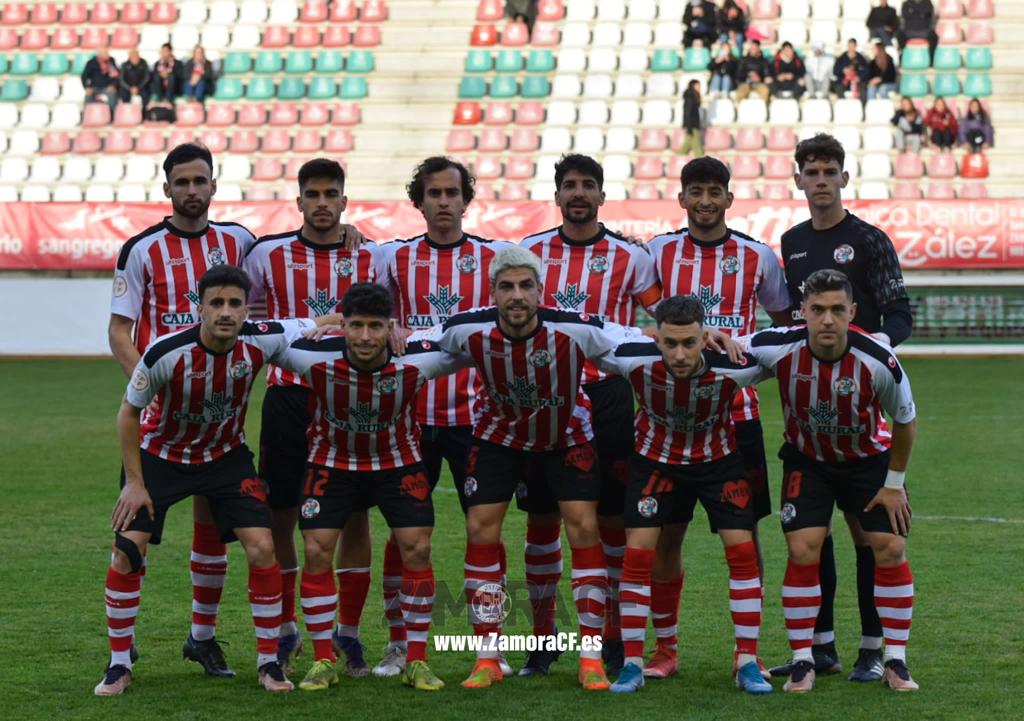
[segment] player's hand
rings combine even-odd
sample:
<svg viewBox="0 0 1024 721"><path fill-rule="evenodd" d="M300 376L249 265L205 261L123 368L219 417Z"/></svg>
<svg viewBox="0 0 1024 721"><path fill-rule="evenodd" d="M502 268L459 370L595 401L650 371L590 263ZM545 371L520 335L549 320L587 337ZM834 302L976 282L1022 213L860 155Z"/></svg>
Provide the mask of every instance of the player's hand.
<svg viewBox="0 0 1024 721"><path fill-rule="evenodd" d="M713 329L704 328L704 343L705 347L713 351L726 354L732 363L739 363L743 356L743 346L738 343L727 334L722 331Z"/></svg>
<svg viewBox="0 0 1024 721"><path fill-rule="evenodd" d="M338 324L329 324L319 325L312 329L308 330L304 333L304 338L318 342L326 335L344 335L344 329L342 325Z"/></svg>
<svg viewBox="0 0 1024 721"><path fill-rule="evenodd" d="M354 225L348 224L341 224L343 242L347 250L355 250L368 240Z"/></svg>
<svg viewBox="0 0 1024 721"><path fill-rule="evenodd" d="M617 231L611 231L616 234L621 236L626 242L632 245L639 246L645 246L645 241L641 238L634 236L624 234Z"/></svg>
<svg viewBox="0 0 1024 721"><path fill-rule="evenodd" d="M118 500L113 510L112 517L112 529L116 532L126 531L135 518L137 513L142 507L146 508L151 519L155 519L155 510L149 493L144 484L140 482L127 482L122 489Z"/></svg>
<svg viewBox="0 0 1024 721"><path fill-rule="evenodd" d="M902 536L907 536L910 530L912 512L905 489L889 488L882 487L864 510L868 512L878 506L884 507L889 517L893 533Z"/></svg>
<svg viewBox="0 0 1024 721"><path fill-rule="evenodd" d="M395 325L391 330L389 336L389 342L391 350L394 355L400 356L405 354L407 346L407 338L412 334L411 330Z"/></svg>

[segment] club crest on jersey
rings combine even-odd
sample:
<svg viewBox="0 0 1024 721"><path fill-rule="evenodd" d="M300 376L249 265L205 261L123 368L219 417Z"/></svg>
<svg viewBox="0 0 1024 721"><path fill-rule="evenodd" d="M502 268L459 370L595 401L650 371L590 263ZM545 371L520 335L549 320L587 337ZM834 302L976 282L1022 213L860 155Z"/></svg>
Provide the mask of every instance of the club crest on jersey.
<svg viewBox="0 0 1024 721"><path fill-rule="evenodd" d="M833 255L835 262L842 264L847 264L853 261L855 256L855 252L851 245L844 244L837 247L834 252Z"/></svg>
<svg viewBox="0 0 1024 721"><path fill-rule="evenodd" d="M237 380L245 377L252 372L252 366L248 361L239 361L232 366L230 370L230 374L232 378Z"/></svg>
<svg viewBox="0 0 1024 721"><path fill-rule="evenodd" d="M376 383L376 389L383 394L390 394L395 392L398 387L398 380L393 376L387 376L379 379Z"/></svg>
<svg viewBox="0 0 1024 721"><path fill-rule="evenodd" d="M447 318L462 299L462 297L456 293L452 294L450 286L446 285L439 287L436 293L430 293L423 297L434 307L438 314Z"/></svg>
<svg viewBox="0 0 1024 721"><path fill-rule="evenodd" d="M466 476L463 487L464 496L468 498L475 494L478 488L478 483L474 476Z"/></svg>
<svg viewBox="0 0 1024 721"><path fill-rule="evenodd" d="M833 384L833 388L836 393L841 396L847 396L857 392L857 385L855 380L851 377L838 377Z"/></svg>
<svg viewBox="0 0 1024 721"><path fill-rule="evenodd" d="M216 265L225 264L226 260L223 251L218 247L210 249L207 254L207 259L210 265Z"/></svg>
<svg viewBox="0 0 1024 721"><path fill-rule="evenodd" d="M456 267L462 274L467 274L475 272L478 266L476 258L472 255L464 254L459 256L456 262Z"/></svg>
<svg viewBox="0 0 1024 721"><path fill-rule="evenodd" d="M127 293L128 287L127 283L124 277L118 276L114 278L113 287L113 295L116 297L122 297Z"/></svg>
<svg viewBox="0 0 1024 721"><path fill-rule="evenodd" d="M346 277L352 275L354 271L351 260L346 258L338 259L334 264L334 270L337 276L342 277Z"/></svg>
<svg viewBox="0 0 1024 721"><path fill-rule="evenodd" d="M326 290L317 289L315 292L315 297L308 297L303 301L314 315L318 317L332 313L337 306L339 302L335 297L329 296Z"/></svg>
<svg viewBox="0 0 1024 721"><path fill-rule="evenodd" d="M565 308L578 309L590 296L589 294L580 290L580 284L575 283L568 284L565 290L556 291L552 296L559 306Z"/></svg>
<svg viewBox="0 0 1024 721"><path fill-rule="evenodd" d="M711 398L715 395L716 389L716 384L712 383L707 384L702 384L697 386L694 391L695 398L703 400Z"/></svg>
<svg viewBox="0 0 1024 721"><path fill-rule="evenodd" d="M786 503L781 507L780 516L782 523L787 524L792 522L796 518L797 513L794 505L790 503Z"/></svg>
<svg viewBox="0 0 1024 721"><path fill-rule="evenodd" d="M535 367L545 367L549 365L552 359L551 355L547 350L539 349L531 354L528 359L531 365Z"/></svg>
<svg viewBox="0 0 1024 721"><path fill-rule="evenodd" d="M639 514L644 518L650 519L656 515L658 511L658 502L656 498L651 496L644 496L639 500L637 505Z"/></svg>
<svg viewBox="0 0 1024 721"><path fill-rule="evenodd" d="M735 256L724 256L718 265L722 273L726 275L735 275L739 270L739 259Z"/></svg>
<svg viewBox="0 0 1024 721"><path fill-rule="evenodd" d="M302 517L308 520L314 518L320 514L320 503L316 500L312 498L308 498L301 506L301 513Z"/></svg>
<svg viewBox="0 0 1024 721"><path fill-rule="evenodd" d="M257 329L262 333L265 333L269 331L269 325L264 322L260 322L256 324Z"/></svg>
<svg viewBox="0 0 1024 721"><path fill-rule="evenodd" d="M604 274L608 269L609 265L607 257L602 255L595 255L589 259L587 265L590 272L597 274Z"/></svg>

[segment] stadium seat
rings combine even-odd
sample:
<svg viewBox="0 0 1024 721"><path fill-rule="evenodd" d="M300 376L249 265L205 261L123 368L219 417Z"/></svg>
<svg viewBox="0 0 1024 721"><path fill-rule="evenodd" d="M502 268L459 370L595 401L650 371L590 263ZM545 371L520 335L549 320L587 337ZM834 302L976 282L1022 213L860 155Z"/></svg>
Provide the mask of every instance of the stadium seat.
<svg viewBox="0 0 1024 721"><path fill-rule="evenodd" d="M524 78L521 93L523 98L542 98L551 95L551 87L547 77L539 75L529 75Z"/></svg>
<svg viewBox="0 0 1024 721"><path fill-rule="evenodd" d="M511 106L508 102L500 101L491 101L486 107L484 114L484 122L486 125L497 126L506 125L512 122L513 118L513 111Z"/></svg>
<svg viewBox="0 0 1024 721"><path fill-rule="evenodd" d="M115 109L113 122L114 126L125 127L133 127L141 124L143 119L142 108L142 104L132 103L119 103Z"/></svg>
<svg viewBox="0 0 1024 721"><path fill-rule="evenodd" d="M780 179L784 180L792 177L794 172L793 160L789 156L775 155L769 155L766 160L764 170L764 176L769 179Z"/></svg>
<svg viewBox="0 0 1024 721"><path fill-rule="evenodd" d="M683 66L684 72L705 72L711 59L709 48L693 46L685 50L683 61Z"/></svg>
<svg viewBox="0 0 1024 721"><path fill-rule="evenodd" d="M329 13L327 0L306 0L302 5L299 12L299 21L302 23L320 23L327 20ZM343 22L348 22L355 19L356 13L355 4L351 2L335 2L334 6L336 10L341 10L350 9L351 13L351 17L339 20Z"/></svg>
<svg viewBox="0 0 1024 721"><path fill-rule="evenodd" d="M238 116L237 124L242 127L260 127L266 124L267 120L267 109L265 105L261 104L247 104L240 105Z"/></svg>
<svg viewBox="0 0 1024 721"><path fill-rule="evenodd" d="M233 25L236 21L238 17L238 8L235 0L213 0L209 5L209 15L207 23L215 25L222 25L226 26Z"/></svg>
<svg viewBox="0 0 1024 721"><path fill-rule="evenodd" d="M481 24L473 27L470 40L470 45L476 47L487 47L496 45L498 42L498 34L495 26L491 24Z"/></svg>
<svg viewBox="0 0 1024 721"><path fill-rule="evenodd" d="M760 151L764 146L764 135L761 128L755 128L746 127L738 129L735 139L735 146L737 150L748 151Z"/></svg>
<svg viewBox="0 0 1024 721"><path fill-rule="evenodd" d="M737 123L749 125L762 125L766 123L768 118L767 113L767 107L763 100L759 98L750 98L748 97L740 102L737 112Z"/></svg>
<svg viewBox="0 0 1024 721"><path fill-rule="evenodd" d="M379 26L373 25L359 25L356 29L352 37L352 42L355 47L375 47L381 45L381 30Z"/></svg>
<svg viewBox="0 0 1024 721"><path fill-rule="evenodd" d="M920 179L924 174L924 163L919 155L912 153L901 153L896 159L894 173L894 177L898 179Z"/></svg>
<svg viewBox="0 0 1024 721"><path fill-rule="evenodd" d="M544 21L557 21L562 19L565 15L565 8L562 0L539 0L537 10L537 20Z"/></svg>
<svg viewBox="0 0 1024 721"><path fill-rule="evenodd" d="M267 75L279 73L282 68L282 58L280 53L272 50L267 51L262 51L257 55L253 69L253 73Z"/></svg>
<svg viewBox="0 0 1024 721"><path fill-rule="evenodd" d="M691 155L672 155L666 164L665 177L673 179L679 179L681 174L681 170L689 161L693 159Z"/></svg>
<svg viewBox="0 0 1024 721"><path fill-rule="evenodd" d="M170 24L176 22L178 15L178 8L173 2L158 2L153 7L149 15L148 22L152 24Z"/></svg>
<svg viewBox="0 0 1024 721"><path fill-rule="evenodd" d="M250 154L256 152L259 147L260 138L256 131L247 129L235 131L228 139L230 151L235 154Z"/></svg>
<svg viewBox="0 0 1024 721"><path fill-rule="evenodd" d="M500 41L503 46L508 47L521 47L528 44L530 37L527 25L523 22L509 22L505 27L501 34Z"/></svg>
<svg viewBox="0 0 1024 721"><path fill-rule="evenodd" d="M105 103L94 102L86 104L83 111L82 123L83 127L104 127L109 125L111 121L111 114L109 106ZM4 85L4 90L10 81Z"/></svg>
<svg viewBox="0 0 1024 721"><path fill-rule="evenodd" d="M244 86L239 78L223 76L217 82L214 97L217 100L231 101L241 99L244 93Z"/></svg>
<svg viewBox="0 0 1024 721"><path fill-rule="evenodd" d="M176 105L176 118L175 125L180 128L188 127L188 128L200 126L205 122L205 112L204 107L201 103L195 102L183 102Z"/></svg>
<svg viewBox="0 0 1024 721"><path fill-rule="evenodd" d="M937 0L934 4L937 16L941 18L958 19L963 16L964 10L962 0Z"/></svg>
<svg viewBox="0 0 1024 721"><path fill-rule="evenodd" d="M247 180L251 174L251 166L248 158L243 155L228 155L221 160L220 167L219 179L228 182L235 182Z"/></svg>
<svg viewBox="0 0 1024 721"><path fill-rule="evenodd" d="M50 39L49 46L50 50L69 50L78 46L79 42L78 32L70 28L58 28L54 33Z"/></svg>
<svg viewBox="0 0 1024 721"><path fill-rule="evenodd" d="M655 49L651 63L651 72L674 72L680 67L680 58L678 52L674 49Z"/></svg>
<svg viewBox="0 0 1024 721"><path fill-rule="evenodd" d="M575 152L590 155L600 153L604 148L604 134L600 128L592 127L576 128L573 141L573 148Z"/></svg>
<svg viewBox="0 0 1024 721"><path fill-rule="evenodd" d="M58 20L58 13L56 4L52 3L43 2L35 4L32 8L30 16L30 23L37 25L50 25L55 24Z"/></svg>
<svg viewBox="0 0 1024 721"><path fill-rule="evenodd" d="M870 180L884 180L890 177L892 169L888 155L882 154L866 154L861 158L860 176L865 179Z"/></svg>
<svg viewBox="0 0 1024 721"><path fill-rule="evenodd" d="M628 198L636 200L658 200L663 196L657 184L653 183L635 183L628 193Z"/></svg>
<svg viewBox="0 0 1024 721"><path fill-rule="evenodd" d="M346 65L348 73L368 73L373 71L375 66L374 56L372 52L364 50L355 50L349 53Z"/></svg>
<svg viewBox="0 0 1024 721"><path fill-rule="evenodd" d="M121 158L117 156L105 155L101 155L96 161L94 168L92 180L99 183L115 183L121 180L124 175L124 165Z"/></svg>
<svg viewBox="0 0 1024 721"><path fill-rule="evenodd" d="M321 148L323 140L322 134L318 131L309 129L297 131L292 141L292 149L295 153L311 155L319 152Z"/></svg>
<svg viewBox="0 0 1024 721"><path fill-rule="evenodd" d="M959 198L970 199L984 199L988 197L988 193L986 185L983 183L976 182L964 183L959 193Z"/></svg>
<svg viewBox="0 0 1024 721"><path fill-rule="evenodd" d="M362 5L360 13L360 20L364 22L382 22L388 19L389 14L387 4L382 0L365 0Z"/></svg>
<svg viewBox="0 0 1024 721"><path fill-rule="evenodd" d="M953 184L947 181L931 181L925 188L925 197L931 200L948 200L956 198Z"/></svg>
<svg viewBox="0 0 1024 721"><path fill-rule="evenodd" d="M547 48L557 46L561 38L560 30L556 25L544 23L538 23L535 26L531 35L531 44L536 47L541 48Z"/></svg>
<svg viewBox="0 0 1024 721"><path fill-rule="evenodd" d="M299 109L300 115L299 124L308 127L319 127L324 126L330 123L331 117L330 110L326 104L317 102L303 104Z"/></svg>
<svg viewBox="0 0 1024 721"><path fill-rule="evenodd" d="M55 77L37 77L34 81L32 85L29 99L50 103L54 102L60 95L60 81Z"/></svg>
<svg viewBox="0 0 1024 721"><path fill-rule="evenodd" d="M947 45L959 44L964 39L959 20L946 20L939 20L935 28L939 43ZM968 43L972 42L970 35L970 26L968 26Z"/></svg>
<svg viewBox="0 0 1024 721"><path fill-rule="evenodd" d="M860 184L856 197L867 200L884 200L890 197L888 186L885 182L867 181Z"/></svg>
<svg viewBox="0 0 1024 721"><path fill-rule="evenodd" d="M69 71L70 63L68 56L62 53L48 53L44 55L40 70L40 74L47 76L60 76L65 74Z"/></svg>
<svg viewBox="0 0 1024 721"><path fill-rule="evenodd" d="M517 128L511 135L509 147L510 151L516 153L532 153L539 149L540 141L539 136L535 130L528 128Z"/></svg>
<svg viewBox="0 0 1024 721"><path fill-rule="evenodd" d="M499 196L501 200L510 201L520 201L529 199L529 194L525 185L520 183L505 183L500 190Z"/></svg>
<svg viewBox="0 0 1024 721"><path fill-rule="evenodd" d="M923 97L929 94L929 87L927 79L923 74L911 73L902 73L900 77L899 90L900 95L911 98Z"/></svg>
<svg viewBox="0 0 1024 721"><path fill-rule="evenodd" d="M236 114L234 109L231 105L220 103L212 103L207 106L206 117L206 125L213 127L225 127L233 125L236 120Z"/></svg>
<svg viewBox="0 0 1024 721"><path fill-rule="evenodd" d="M517 50L503 50L498 53L495 63L495 70L500 73L515 73L521 71L523 67L523 56L521 52Z"/></svg>
<svg viewBox="0 0 1024 721"><path fill-rule="evenodd" d="M967 16L972 19L986 19L993 18L995 13L993 0L968 0L967 5Z"/></svg>
<svg viewBox="0 0 1024 721"><path fill-rule="evenodd" d="M153 158L149 156L133 156L128 158L125 163L124 180L131 183L148 183L157 178L158 170L157 164Z"/></svg>
<svg viewBox="0 0 1024 721"><path fill-rule="evenodd" d="M484 78L476 76L464 76L460 82L458 92L458 97L465 99L478 99L483 98L486 94L487 88L487 84Z"/></svg>
<svg viewBox="0 0 1024 721"><path fill-rule="evenodd" d="M664 177L664 171L663 164L660 157L655 155L641 155L636 157L633 168L633 178L640 180L659 180Z"/></svg>
<svg viewBox="0 0 1024 721"><path fill-rule="evenodd" d="M0 175L6 183L18 183L23 182L27 179L29 172L29 166L26 158L16 157L5 157L0 163Z"/></svg>
<svg viewBox="0 0 1024 721"><path fill-rule="evenodd" d="M732 140L729 128L712 126L706 129L704 140L704 147L708 152L713 153L730 149L732 144Z"/></svg>
<svg viewBox="0 0 1024 721"><path fill-rule="evenodd" d="M965 66L968 70L975 71L986 71L991 69L993 65L992 50L987 47L972 47L967 49Z"/></svg>
<svg viewBox="0 0 1024 721"><path fill-rule="evenodd" d="M515 78L510 76L498 75L492 81L489 88L489 93L490 97L499 99L516 97L519 93L519 87Z"/></svg>
<svg viewBox="0 0 1024 721"><path fill-rule="evenodd" d="M647 47L651 44L652 38L652 32L650 22L630 22L625 26L622 43L624 47L638 49L642 49ZM631 15L631 18L635 17Z"/></svg>
<svg viewBox="0 0 1024 721"><path fill-rule="evenodd" d="M990 21L976 21L968 24L966 33L967 43L974 45L991 45L994 41L994 30ZM957 24L957 33L959 33L959 27Z"/></svg>
<svg viewBox="0 0 1024 721"><path fill-rule="evenodd" d="M897 182L894 184L892 196L894 199L911 200L921 199L921 187L919 183L915 182Z"/></svg>
<svg viewBox="0 0 1024 721"><path fill-rule="evenodd" d="M468 73L485 73L491 71L493 64L493 56L488 50L471 49L466 56L464 67L464 71Z"/></svg>
<svg viewBox="0 0 1024 721"><path fill-rule="evenodd" d="M256 101L268 100L274 97L275 87L272 79L265 77L255 77L251 79L246 87L245 96L247 100Z"/></svg>
<svg viewBox="0 0 1024 721"><path fill-rule="evenodd" d="M481 156L473 163L476 177L485 180L494 180L502 177L503 169L501 161L496 158L485 156Z"/></svg>
<svg viewBox="0 0 1024 721"><path fill-rule="evenodd" d="M127 24L140 24L146 22L149 12L144 2L128 2L122 6L120 16L120 22Z"/></svg>
<svg viewBox="0 0 1024 721"><path fill-rule="evenodd" d="M68 153L71 148L71 140L69 134L63 131L49 131L43 137L39 151L43 155L62 155ZM7 140L5 135L0 142L0 153L6 150Z"/></svg>
<svg viewBox="0 0 1024 721"><path fill-rule="evenodd" d="M545 116L545 112L542 104L538 102L521 102L517 108L515 119L517 124L527 126L538 125L544 122Z"/></svg>
<svg viewBox="0 0 1024 721"><path fill-rule="evenodd" d="M587 47L591 46L591 33L589 27L585 23L573 22L565 25L562 32L561 39L561 43L563 47Z"/></svg>
<svg viewBox="0 0 1024 721"><path fill-rule="evenodd" d="M925 42L915 42L911 41L903 49L900 61L900 69L903 71L914 71L925 70L930 67L931 62L928 44Z"/></svg>
<svg viewBox="0 0 1024 721"><path fill-rule="evenodd" d="M893 135L891 126L887 125L881 125L873 127L869 127L864 130L863 137L863 146L865 150L872 151L890 151L893 146Z"/></svg>
<svg viewBox="0 0 1024 721"><path fill-rule="evenodd" d="M31 161L31 165L28 180L34 183L53 183L59 178L61 171L60 160L55 157L38 157Z"/></svg>
<svg viewBox="0 0 1024 721"><path fill-rule="evenodd" d="M507 149L508 140L504 131L496 128L487 128L482 131L478 137L477 149L481 152L502 152Z"/></svg>
<svg viewBox="0 0 1024 721"><path fill-rule="evenodd" d="M237 75L249 73L252 68L252 58L247 52L232 51L227 53L222 64L222 73L225 75Z"/></svg>
<svg viewBox="0 0 1024 721"><path fill-rule="evenodd" d="M308 97L315 100L324 100L336 97L338 93L338 88L337 84L333 78L325 77L314 77L311 81L308 91Z"/></svg>
<svg viewBox="0 0 1024 721"><path fill-rule="evenodd" d="M651 152L660 152L664 150L668 147L668 137L665 131L659 128L644 128L640 133L637 144L637 150Z"/></svg>
<svg viewBox="0 0 1024 721"><path fill-rule="evenodd" d="M336 25L330 25L325 28L322 41L322 46L326 48L332 48L345 47L350 44L351 38L348 28L344 26Z"/></svg>
<svg viewBox="0 0 1024 721"><path fill-rule="evenodd" d="M993 92L992 87L992 82L990 76L986 74L968 74L965 79L964 84L964 94L970 97L977 97L982 98L991 96Z"/></svg>
<svg viewBox="0 0 1024 721"><path fill-rule="evenodd" d="M957 169L955 159L951 153L938 152L933 154L927 163L927 173L930 178L954 178L957 174Z"/></svg>
<svg viewBox="0 0 1024 721"><path fill-rule="evenodd" d="M336 128L329 131L324 139L324 151L330 153L345 153L351 151L354 146L353 136L351 130L344 128Z"/></svg>
<svg viewBox="0 0 1024 721"><path fill-rule="evenodd" d="M289 47L292 39L291 34L288 28L277 26L271 26L266 28L261 39L261 47L268 49L279 49Z"/></svg>
<svg viewBox="0 0 1024 721"><path fill-rule="evenodd" d="M355 100L365 98L368 94L368 85L366 79L361 77L345 77L342 82L339 95L342 99L351 100Z"/></svg>
<svg viewBox="0 0 1024 721"><path fill-rule="evenodd" d="M273 127L282 127L289 128L298 123L299 107L296 103L278 102L271 107L269 115L269 125Z"/></svg>
<svg viewBox="0 0 1024 721"><path fill-rule="evenodd" d="M135 147L135 152L141 154L154 154L163 153L165 149L165 141L162 131L149 129L144 129L138 135Z"/></svg>
<svg viewBox="0 0 1024 721"><path fill-rule="evenodd" d="M475 148L475 136L471 130L460 128L454 128L449 133L446 148L447 152L452 153L458 153L470 151Z"/></svg>
<svg viewBox="0 0 1024 721"><path fill-rule="evenodd" d="M479 103L475 102L457 102L453 119L453 124L460 125L471 125L479 123L482 115Z"/></svg>
<svg viewBox="0 0 1024 721"><path fill-rule="evenodd" d="M20 39L19 48L23 51L40 50L46 48L49 43L49 35L46 30L38 28L28 28L22 34Z"/></svg>
<svg viewBox="0 0 1024 721"><path fill-rule="evenodd" d="M549 50L545 49L531 49L527 57L526 66L526 71L532 73L545 73L553 71L555 66L554 57L553 53Z"/></svg>
<svg viewBox="0 0 1024 721"><path fill-rule="evenodd" d="M831 123L833 115L833 107L830 101L826 99L816 98L811 98L805 101L803 108L802 120L805 125L823 125ZM840 120L836 112L837 121Z"/></svg>
<svg viewBox="0 0 1024 721"><path fill-rule="evenodd" d="M99 134L94 131L86 130L76 134L72 141L72 150L74 154L80 156L93 154L99 152L102 147L102 140Z"/></svg>
<svg viewBox="0 0 1024 721"><path fill-rule="evenodd" d="M319 28L314 26L300 25L295 30L292 40L292 46L296 48L308 49L321 46L321 37Z"/></svg>
<svg viewBox="0 0 1024 721"><path fill-rule="evenodd" d="M532 159L528 157L514 156L508 159L506 163L504 177L509 180L530 180L534 178L536 171L535 165Z"/></svg>
<svg viewBox="0 0 1024 721"><path fill-rule="evenodd" d="M958 48L945 46L947 47L937 47L934 56L933 67L937 70L953 71L958 70L961 66L961 56ZM906 48L903 53L906 54Z"/></svg>
<svg viewBox="0 0 1024 721"><path fill-rule="evenodd" d="M15 54L8 70L9 74L15 76L28 76L37 74L39 69L39 58L34 54L24 53Z"/></svg>
<svg viewBox="0 0 1024 721"><path fill-rule="evenodd" d="M276 96L278 99L287 100L297 100L306 97L306 87L302 78L294 77L284 77L278 86Z"/></svg>
<svg viewBox="0 0 1024 721"><path fill-rule="evenodd" d="M504 14L504 8L501 0L480 0L477 6L476 17L477 21L493 21L500 20Z"/></svg>
<svg viewBox="0 0 1024 721"><path fill-rule="evenodd" d="M633 126L640 122L640 106L638 102L634 100L617 100L613 102L611 109L611 124L615 126Z"/></svg>
<svg viewBox="0 0 1024 721"><path fill-rule="evenodd" d="M768 133L767 148L771 151L792 151L796 145L796 137L792 128L787 127L783 128L777 127L771 127Z"/></svg>
<svg viewBox="0 0 1024 721"><path fill-rule="evenodd" d="M755 155L737 155L731 163L731 172L733 177L739 180L752 180L762 177L762 168L761 164Z"/></svg>

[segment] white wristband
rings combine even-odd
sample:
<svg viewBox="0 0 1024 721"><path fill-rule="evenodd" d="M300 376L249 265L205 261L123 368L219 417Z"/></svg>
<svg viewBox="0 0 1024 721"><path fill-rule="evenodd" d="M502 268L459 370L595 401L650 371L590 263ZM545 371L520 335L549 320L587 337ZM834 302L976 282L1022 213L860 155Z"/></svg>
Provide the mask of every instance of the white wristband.
<svg viewBox="0 0 1024 721"><path fill-rule="evenodd" d="M889 468L884 485L885 488L896 489L900 489L904 488L904 485L906 473L905 471L896 471Z"/></svg>

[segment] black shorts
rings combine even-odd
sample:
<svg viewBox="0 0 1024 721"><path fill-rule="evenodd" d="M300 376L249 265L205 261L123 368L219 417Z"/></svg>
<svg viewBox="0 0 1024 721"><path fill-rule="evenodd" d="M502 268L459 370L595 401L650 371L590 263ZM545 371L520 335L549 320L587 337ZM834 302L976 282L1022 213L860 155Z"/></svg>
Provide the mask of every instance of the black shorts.
<svg viewBox="0 0 1024 721"><path fill-rule="evenodd" d="M715 528L731 530L753 530L755 522L751 487L744 474L743 464L737 452L720 459L692 465L670 465L657 462L635 453L630 462L630 478L626 493L625 524L627 528L643 528L660 527L667 524L685 524L692 520L694 507L699 499Z"/></svg>
<svg viewBox="0 0 1024 721"><path fill-rule="evenodd" d="M417 463L393 469L372 471L355 471L335 469L312 464L307 465L299 516L300 530L317 529L343 529L353 512L358 512L374 506L378 507L390 528L419 527L434 527L434 515L430 487L423 464Z"/></svg>
<svg viewBox="0 0 1024 721"><path fill-rule="evenodd" d="M421 426L421 436L420 440L423 462L431 488L436 488L440 478L442 459L447 461L463 513L467 508L464 492L465 469L466 458L470 448L475 442L471 426Z"/></svg>
<svg viewBox="0 0 1024 721"><path fill-rule="evenodd" d="M283 509L294 508L299 506L308 454L307 430L311 422L309 389L301 386L271 386L267 390L262 409L262 422L260 436L259 475L266 483L269 489L268 503L272 509Z"/></svg>
<svg viewBox="0 0 1024 721"><path fill-rule="evenodd" d="M518 450L476 439L467 457L464 493L468 506L508 502L514 493L519 502L527 502L534 494L555 500L554 511L558 510L557 503L565 501L598 501L600 494L599 461L593 447L588 443L567 448L539 452Z"/></svg>
<svg viewBox="0 0 1024 721"><path fill-rule="evenodd" d="M207 498L222 541L226 543L237 539L232 529L254 527L270 528L270 516L265 485L258 476L253 464L253 454L244 444L210 462L195 464L183 464L164 460L144 450L140 452L142 476L154 506L155 518L151 519L146 508L141 508L127 530L151 533L150 544L160 544L167 510L176 503L190 496L203 496Z"/></svg>
<svg viewBox="0 0 1024 721"><path fill-rule="evenodd" d="M735 422L734 429L738 452L742 460L746 476L751 487L755 523L772 513L769 486L767 479L767 465L762 426L759 419ZM718 533L712 520L711 525L712 533Z"/></svg>
<svg viewBox="0 0 1024 721"><path fill-rule="evenodd" d="M784 533L811 527L829 527L834 505L845 511L855 513L864 531L892 533L891 523L884 507L878 506L868 513L863 510L884 484L889 465L889 451L871 457L836 463L826 463L807 457L790 444L784 444L780 450L784 473L780 517Z"/></svg>

